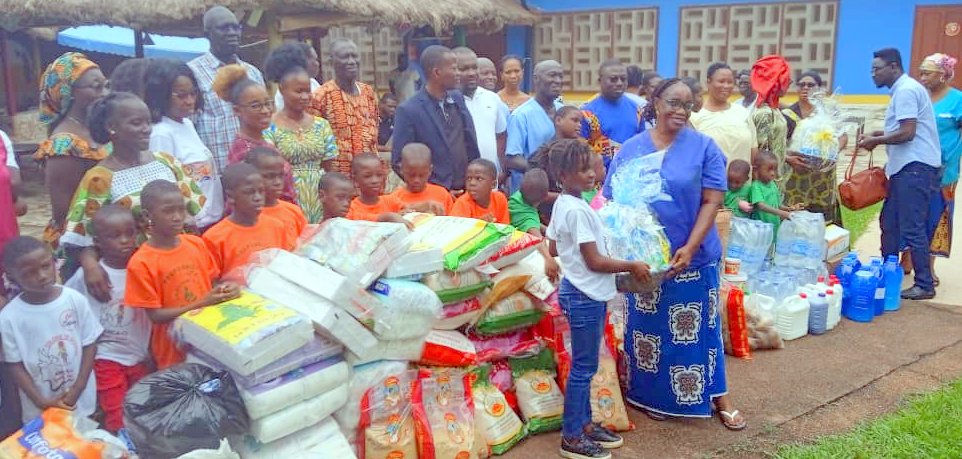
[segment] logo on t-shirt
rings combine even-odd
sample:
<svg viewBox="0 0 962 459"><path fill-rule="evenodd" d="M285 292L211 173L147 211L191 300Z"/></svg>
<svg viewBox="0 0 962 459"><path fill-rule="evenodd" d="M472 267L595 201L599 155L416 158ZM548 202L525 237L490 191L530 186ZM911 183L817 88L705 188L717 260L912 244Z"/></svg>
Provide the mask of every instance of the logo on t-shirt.
<svg viewBox="0 0 962 459"><path fill-rule="evenodd" d="M76 342L70 335L61 334L51 337L38 351L38 367L40 374L40 378L48 387L49 391L57 393L75 381L76 377L76 362L79 355L79 350ZM73 325L76 326L76 318Z"/></svg>
<svg viewBox="0 0 962 459"><path fill-rule="evenodd" d="M59 321L60 325L63 329L68 331L72 331L76 329L78 324L78 319L76 311L71 308L62 312Z"/></svg>

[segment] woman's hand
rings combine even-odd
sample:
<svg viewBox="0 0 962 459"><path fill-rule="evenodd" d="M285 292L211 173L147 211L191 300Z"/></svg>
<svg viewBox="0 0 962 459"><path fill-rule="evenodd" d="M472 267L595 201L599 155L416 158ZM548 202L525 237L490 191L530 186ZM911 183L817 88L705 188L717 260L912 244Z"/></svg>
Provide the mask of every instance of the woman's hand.
<svg viewBox="0 0 962 459"><path fill-rule="evenodd" d="M650 268L646 263L639 261L631 262L629 271L632 276L637 280L642 283L646 284L651 281Z"/></svg>
<svg viewBox="0 0 962 459"><path fill-rule="evenodd" d="M693 256L693 249L686 245L678 249L675 253L671 261L671 267L668 273L669 278L675 276L689 267Z"/></svg>
<svg viewBox="0 0 962 459"><path fill-rule="evenodd" d="M804 173L810 170L808 163L798 154L791 153L786 156L785 161L794 171L800 173Z"/></svg>

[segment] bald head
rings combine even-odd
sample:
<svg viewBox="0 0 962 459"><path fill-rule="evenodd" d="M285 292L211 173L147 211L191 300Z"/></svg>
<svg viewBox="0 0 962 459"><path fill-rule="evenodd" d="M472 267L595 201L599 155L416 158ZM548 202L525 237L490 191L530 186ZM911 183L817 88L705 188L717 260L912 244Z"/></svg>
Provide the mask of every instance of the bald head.
<svg viewBox="0 0 962 459"><path fill-rule="evenodd" d="M564 76L562 67L560 63L554 60L544 60L536 64L534 68L534 82L536 97L543 103L557 99L561 94Z"/></svg>
<svg viewBox="0 0 962 459"><path fill-rule="evenodd" d="M210 51L223 62L233 63L240 45L241 35L241 28L237 18L228 8L221 6L215 6L206 11L203 17L203 24L205 35L210 42Z"/></svg>
<svg viewBox="0 0 962 459"><path fill-rule="evenodd" d="M549 179L547 174L544 170L537 168L529 170L524 174L520 188L523 198L526 202L535 206L543 202L547 195L549 190Z"/></svg>
<svg viewBox="0 0 962 459"><path fill-rule="evenodd" d="M431 152L427 145L420 143L411 143L403 146L401 153L402 164L412 164L410 165L419 164L431 164Z"/></svg>
<svg viewBox="0 0 962 459"><path fill-rule="evenodd" d="M478 62L478 58L476 54L472 49L465 47L456 47L453 52L457 58L458 71L460 88L467 97L473 98L476 91L479 85Z"/></svg>
<svg viewBox="0 0 962 459"><path fill-rule="evenodd" d="M490 91L496 91L498 80L497 69L493 61L485 57L479 57L477 61L478 66L479 82L480 86Z"/></svg>

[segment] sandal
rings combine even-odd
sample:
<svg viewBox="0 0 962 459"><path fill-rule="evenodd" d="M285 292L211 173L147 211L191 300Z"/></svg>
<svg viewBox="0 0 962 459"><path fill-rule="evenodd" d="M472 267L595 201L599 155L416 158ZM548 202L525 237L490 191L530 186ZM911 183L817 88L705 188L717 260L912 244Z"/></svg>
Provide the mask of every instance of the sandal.
<svg viewBox="0 0 962 459"><path fill-rule="evenodd" d="M933 276L933 285L934 287L938 287L940 284L940 280L938 276Z"/></svg>
<svg viewBox="0 0 962 459"><path fill-rule="evenodd" d="M747 423L744 419L739 423L735 424L735 418L739 415L739 411L735 410L731 412L723 411L720 410L716 412L719 414L719 419L726 429L733 431L739 431L743 430L747 427Z"/></svg>

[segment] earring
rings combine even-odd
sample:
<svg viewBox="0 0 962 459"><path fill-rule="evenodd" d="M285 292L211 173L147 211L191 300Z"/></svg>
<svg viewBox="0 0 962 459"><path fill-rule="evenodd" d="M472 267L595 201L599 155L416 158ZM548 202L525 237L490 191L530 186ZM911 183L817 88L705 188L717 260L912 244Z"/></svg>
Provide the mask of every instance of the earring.
<svg viewBox="0 0 962 459"><path fill-rule="evenodd" d="M115 130L111 130L107 133L112 136L116 134L116 131Z"/></svg>

